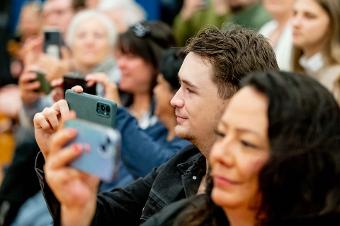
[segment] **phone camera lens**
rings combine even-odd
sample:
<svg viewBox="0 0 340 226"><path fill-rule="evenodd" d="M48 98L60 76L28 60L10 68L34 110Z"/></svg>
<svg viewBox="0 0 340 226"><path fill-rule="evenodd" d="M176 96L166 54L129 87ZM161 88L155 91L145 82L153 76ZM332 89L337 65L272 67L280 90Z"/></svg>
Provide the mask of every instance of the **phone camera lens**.
<svg viewBox="0 0 340 226"><path fill-rule="evenodd" d="M105 106L103 105L101 105L101 110L104 111L105 111Z"/></svg>
<svg viewBox="0 0 340 226"><path fill-rule="evenodd" d="M110 112L110 108L107 104L106 108L106 112L110 113L108 112Z"/></svg>
<svg viewBox="0 0 340 226"><path fill-rule="evenodd" d="M110 137L107 137L106 140L106 144L111 144L111 140Z"/></svg>
<svg viewBox="0 0 340 226"><path fill-rule="evenodd" d="M102 144L101 147L101 151L105 152L106 150L106 145Z"/></svg>

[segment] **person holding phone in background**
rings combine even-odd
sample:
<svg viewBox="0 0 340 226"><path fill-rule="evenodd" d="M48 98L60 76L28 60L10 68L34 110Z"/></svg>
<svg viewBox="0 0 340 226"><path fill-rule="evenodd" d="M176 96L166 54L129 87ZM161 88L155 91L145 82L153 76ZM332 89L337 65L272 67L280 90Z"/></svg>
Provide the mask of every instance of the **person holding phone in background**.
<svg viewBox="0 0 340 226"><path fill-rule="evenodd" d="M16 145L12 162L8 167L5 173L3 181L0 188L0 201L1 219L0 225L10 225L16 216L21 205L40 190L38 179L33 177L34 171L32 167L34 163L36 154L39 150L33 135L32 121L34 113L53 103L48 96L43 93L36 91L40 86L35 73L31 73L32 70L43 70L47 76L47 80L52 80L52 78L62 76L59 72L63 67L59 62L59 60L49 57L42 52L42 46L43 42L42 37L26 39L20 52L21 59L25 65L19 79L19 89L22 106L19 112L19 126L16 132ZM59 29L65 31L70 21L77 9L73 8L72 0L46 0L42 6L42 16L41 21L43 28L48 27L54 27ZM53 19L49 19L53 11ZM34 24L29 24L30 27Z"/></svg>

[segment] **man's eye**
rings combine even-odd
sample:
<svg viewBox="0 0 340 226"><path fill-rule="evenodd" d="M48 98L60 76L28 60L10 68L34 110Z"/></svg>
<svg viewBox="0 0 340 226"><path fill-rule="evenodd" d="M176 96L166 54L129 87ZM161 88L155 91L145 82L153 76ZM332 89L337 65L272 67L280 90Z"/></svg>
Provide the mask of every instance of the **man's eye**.
<svg viewBox="0 0 340 226"><path fill-rule="evenodd" d="M186 88L186 91L189 93L194 93L194 91L192 89L188 88Z"/></svg>

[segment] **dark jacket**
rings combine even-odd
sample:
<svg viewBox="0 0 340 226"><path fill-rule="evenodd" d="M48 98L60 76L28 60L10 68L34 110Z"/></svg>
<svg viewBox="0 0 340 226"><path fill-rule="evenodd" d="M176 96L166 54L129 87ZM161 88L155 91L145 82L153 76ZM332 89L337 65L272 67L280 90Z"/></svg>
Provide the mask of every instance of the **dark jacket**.
<svg viewBox="0 0 340 226"><path fill-rule="evenodd" d="M32 134L25 130L21 130L24 139L17 143L16 146L12 162L8 167L5 172L4 178L0 188L0 225L10 225L16 216L18 212L21 205L29 198L35 194L40 190L39 183L37 179L34 175L34 161L39 149Z"/></svg>
<svg viewBox="0 0 340 226"><path fill-rule="evenodd" d="M164 207L178 200L195 195L198 189L200 182L206 171L206 162L205 157L201 154L197 148L193 146L189 146L184 150L179 153L158 168L153 170L143 178L138 179L133 183L123 189L116 189L110 192L102 193L97 196L97 207L95 216L91 225L113 225L117 226L122 225L127 225L131 226L140 224ZM41 154L37 156L36 167L36 171L40 180L43 192L50 211L54 220L55 225L59 225L60 215L60 205L44 180L43 166L44 162L43 156Z"/></svg>
<svg viewBox="0 0 340 226"><path fill-rule="evenodd" d="M207 202L212 202L208 195L204 194L184 199L173 203L166 207L143 223L141 226L173 226L178 216L189 208L191 209L191 215L193 210L194 212L200 214L202 211L202 209L214 210L212 215L209 215L209 218L205 218L206 220L203 225L213 225L211 224L218 225L228 226L230 225L226 216L224 213L223 209L215 205L208 205ZM266 226L340 226L340 213L335 214L326 214L319 216L315 215L303 216L298 216L291 218L269 221L271 222L267 222Z"/></svg>

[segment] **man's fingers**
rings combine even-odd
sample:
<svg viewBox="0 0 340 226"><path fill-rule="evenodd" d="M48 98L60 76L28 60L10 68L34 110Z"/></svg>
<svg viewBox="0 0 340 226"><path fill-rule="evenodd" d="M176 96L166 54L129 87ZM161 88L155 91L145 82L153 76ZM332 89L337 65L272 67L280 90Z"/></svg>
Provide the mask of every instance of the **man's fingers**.
<svg viewBox="0 0 340 226"><path fill-rule="evenodd" d="M51 123L48 123L45 117L42 113L36 113L33 120L34 126L36 128L40 128L44 130L53 129L50 124Z"/></svg>
<svg viewBox="0 0 340 226"><path fill-rule="evenodd" d="M80 144L72 144L72 145L64 149L60 149L59 151L54 153L52 157L52 153L50 153L50 159L49 159L47 167L50 169L59 169L59 168L67 166L69 163L81 155L81 154L83 150L83 146Z"/></svg>
<svg viewBox="0 0 340 226"><path fill-rule="evenodd" d="M59 112L61 116L61 120L64 120L67 115L68 115L70 111L67 103L66 100L63 99L55 103L52 107L55 110Z"/></svg>
<svg viewBox="0 0 340 226"><path fill-rule="evenodd" d="M58 118L58 114L60 113L52 108L45 108L42 113L43 113L43 114L47 120L47 122L52 126L50 127L54 130L57 130L60 124Z"/></svg>
<svg viewBox="0 0 340 226"><path fill-rule="evenodd" d="M51 153L54 153L61 149L69 142L76 137L77 133L78 132L74 129L70 128L64 128L62 129L61 129L51 137L49 144Z"/></svg>

